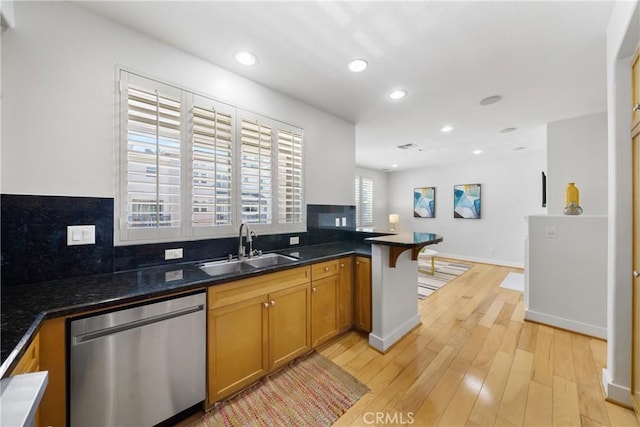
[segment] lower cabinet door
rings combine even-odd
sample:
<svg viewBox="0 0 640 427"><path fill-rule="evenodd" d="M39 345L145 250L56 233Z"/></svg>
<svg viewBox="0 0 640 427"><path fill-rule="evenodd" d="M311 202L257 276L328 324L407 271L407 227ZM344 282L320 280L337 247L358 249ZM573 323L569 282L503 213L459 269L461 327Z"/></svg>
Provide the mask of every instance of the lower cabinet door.
<svg viewBox="0 0 640 427"><path fill-rule="evenodd" d="M269 370L276 369L299 356L304 354L310 350L310 291L309 284L305 283L294 287L269 294L269 335L270 339L269 346Z"/></svg>
<svg viewBox="0 0 640 427"><path fill-rule="evenodd" d="M313 281L311 298L312 302L311 318L312 336L312 347L315 347L337 335L338 331L338 304L339 276L335 275L330 277Z"/></svg>
<svg viewBox="0 0 640 427"><path fill-rule="evenodd" d="M208 373L209 377L208 392L208 405L222 398L237 392L256 381L268 372L268 324L269 302L265 295L209 311L208 316Z"/></svg>
<svg viewBox="0 0 640 427"><path fill-rule="evenodd" d="M356 257L355 282L354 322L355 327L363 331L369 333L372 329L372 303L371 280L371 262L369 258L363 257Z"/></svg>

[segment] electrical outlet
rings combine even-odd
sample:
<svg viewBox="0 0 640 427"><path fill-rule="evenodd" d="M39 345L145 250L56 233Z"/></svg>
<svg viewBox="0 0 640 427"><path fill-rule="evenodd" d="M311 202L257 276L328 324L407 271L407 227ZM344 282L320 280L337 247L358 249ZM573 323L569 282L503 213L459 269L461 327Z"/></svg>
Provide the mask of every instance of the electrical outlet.
<svg viewBox="0 0 640 427"><path fill-rule="evenodd" d="M548 238L557 238L557 231L555 226L546 226L545 229L545 237Z"/></svg>
<svg viewBox="0 0 640 427"><path fill-rule="evenodd" d="M342 227L346 227L347 225L347 219L346 217L342 217Z"/></svg>
<svg viewBox="0 0 640 427"><path fill-rule="evenodd" d="M78 245L82 245L95 244L95 225L78 225L74 226L67 226L67 246Z"/></svg>
<svg viewBox="0 0 640 427"><path fill-rule="evenodd" d="M183 258L183 248L179 248L175 249L169 249L165 250L165 260L168 260L179 259Z"/></svg>
<svg viewBox="0 0 640 427"><path fill-rule="evenodd" d="M340 218L335 218L335 225L336 227L340 227Z"/></svg>
<svg viewBox="0 0 640 427"><path fill-rule="evenodd" d="M295 245L299 244L299 236L292 236L294 237L290 237L290 245Z"/></svg>

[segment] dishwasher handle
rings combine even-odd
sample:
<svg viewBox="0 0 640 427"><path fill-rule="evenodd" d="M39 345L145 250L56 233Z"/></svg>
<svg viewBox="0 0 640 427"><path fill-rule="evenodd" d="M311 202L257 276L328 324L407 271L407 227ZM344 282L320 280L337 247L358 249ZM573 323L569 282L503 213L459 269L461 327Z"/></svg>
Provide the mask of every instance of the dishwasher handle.
<svg viewBox="0 0 640 427"><path fill-rule="evenodd" d="M185 308L145 318L133 321L119 325L73 336L73 340L72 345L78 345L113 334L137 328L151 324L194 313L204 310L204 304L194 306Z"/></svg>

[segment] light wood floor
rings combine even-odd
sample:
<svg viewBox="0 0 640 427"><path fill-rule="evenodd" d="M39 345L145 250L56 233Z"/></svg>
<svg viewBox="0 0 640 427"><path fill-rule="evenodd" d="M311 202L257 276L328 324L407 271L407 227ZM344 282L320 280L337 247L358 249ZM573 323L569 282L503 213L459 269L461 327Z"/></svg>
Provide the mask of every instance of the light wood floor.
<svg viewBox="0 0 640 427"><path fill-rule="evenodd" d="M367 425L407 425L412 421L414 426L520 426L524 425L547 426L639 426L633 411L605 401L601 387L601 372L606 363L606 342L546 326L525 321L522 293L498 287L508 272L522 270L475 263L473 268L418 304L423 323L384 355L368 347L366 338L356 333L349 333L321 348L319 352L355 376L371 389L336 422L334 426Z"/></svg>

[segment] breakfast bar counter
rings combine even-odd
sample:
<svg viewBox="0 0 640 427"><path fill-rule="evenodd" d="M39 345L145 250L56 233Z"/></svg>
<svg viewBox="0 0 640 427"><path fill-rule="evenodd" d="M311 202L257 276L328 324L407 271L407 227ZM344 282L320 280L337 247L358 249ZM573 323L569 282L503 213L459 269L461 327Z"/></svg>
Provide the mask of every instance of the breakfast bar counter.
<svg viewBox="0 0 640 427"><path fill-rule="evenodd" d="M372 330L369 336L369 344L374 348L383 353L420 323L420 317L417 307L417 293L418 255L421 249L428 245L436 244L443 241L443 237L433 233L415 232L368 238L364 241L371 243L372 285Z"/></svg>

